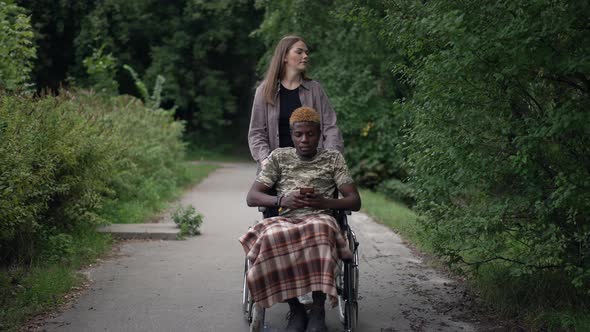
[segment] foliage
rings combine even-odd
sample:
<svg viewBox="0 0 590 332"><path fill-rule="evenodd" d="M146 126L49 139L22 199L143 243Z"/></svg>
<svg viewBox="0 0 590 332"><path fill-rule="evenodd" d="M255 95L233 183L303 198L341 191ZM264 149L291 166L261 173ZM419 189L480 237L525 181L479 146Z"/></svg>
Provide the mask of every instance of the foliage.
<svg viewBox="0 0 590 332"><path fill-rule="evenodd" d="M25 83L29 82L29 77L32 67L32 62L36 56L36 49L33 43L33 33L29 17L25 15L23 8L9 2L2 0L0 3L0 89L4 89L13 90L22 88Z"/></svg>
<svg viewBox="0 0 590 332"><path fill-rule="evenodd" d="M205 145L215 144L220 138L227 138L223 131L240 132L226 140L234 144L245 141L254 81L254 68L262 49L258 40L249 36L250 31L258 25L261 19L261 11L253 7L253 0L233 0L211 1L183 0L162 3L154 0L63 1L36 0L18 0L19 5L27 9L31 16L38 50L34 71L35 81L39 90L49 89L56 91L62 86L93 87L95 80L88 75L84 60L93 57L93 53L104 45L103 54L110 54L117 62L115 79L121 93L134 95L146 100L127 71L121 69L123 64L131 66L149 87L157 85L158 75L166 77L167 83L162 92L161 108L171 109L176 106L176 117L185 120L187 124L187 138Z"/></svg>
<svg viewBox="0 0 590 332"><path fill-rule="evenodd" d="M2 126L0 144L0 188L0 219L4 221L0 226L0 261L14 259L18 256L29 257L34 254L31 243L34 237L42 234L41 229L57 228L68 231L78 223L98 224L103 220L95 213L102 195L107 192L108 173L112 170L108 162L109 150L106 142L98 138L98 128L91 126L96 120L85 116L75 104L48 97L37 100L21 96L2 96L0 100L0 122Z"/></svg>
<svg viewBox="0 0 590 332"><path fill-rule="evenodd" d="M431 253L432 247L428 238L420 226L417 214L399 202L389 199L386 195L364 189L360 191L363 205L362 210L371 216L375 220L391 228L405 239L410 240L412 244L424 251Z"/></svg>
<svg viewBox="0 0 590 332"><path fill-rule="evenodd" d="M5 263L17 260L28 260L38 256L43 247L38 245L57 235L48 251L67 247L66 241L59 237L60 233L69 234L80 228L90 227L116 219L116 205L150 193L158 197L164 196L185 181L184 144L180 141L184 124L173 121L171 114L161 110L155 111L144 107L140 101L128 97L108 98L82 93L71 94L64 91L60 97L44 97L37 99L21 96L4 96L0 98L0 175L0 219L4 221L0 225L0 262Z"/></svg>
<svg viewBox="0 0 590 332"><path fill-rule="evenodd" d="M0 328L4 331L19 331L19 325L23 324L25 319L30 317L48 308L55 308L64 303L64 298L56 295L65 293L77 284L81 284L81 275L72 273L69 269L61 265L54 265L56 266L41 268L35 267L29 270L19 269L5 271L5 270L0 271L0 289L7 292L4 296L0 297Z"/></svg>
<svg viewBox="0 0 590 332"><path fill-rule="evenodd" d="M514 279L526 275L560 272L581 292L588 292L590 284L590 223L586 212L590 210L590 157L589 67L590 36L587 32L590 5L578 2L537 0L526 2L501 1L489 2L404 1L384 5L381 11L361 5L355 14L358 19L380 28L384 43L403 55L391 58L391 69L413 86L411 99L399 105L404 113L411 114L411 129L407 133L406 149L412 184L417 188L418 208L424 214L426 227L438 252L451 260L478 267L491 262L504 264Z"/></svg>
<svg viewBox="0 0 590 332"><path fill-rule="evenodd" d="M180 227L180 237L188 236L192 236L201 234L199 229L203 221L203 217L201 214L197 213L195 208L191 205L185 207L179 206L175 211L172 216L173 221Z"/></svg>
<svg viewBox="0 0 590 332"><path fill-rule="evenodd" d="M196 161L225 162L238 162L242 163L251 161L251 156L246 146L238 149L234 146L227 144L220 144L212 148L205 148L193 145L189 145L187 149L187 160Z"/></svg>
<svg viewBox="0 0 590 332"><path fill-rule="evenodd" d="M141 98L144 102L148 108L156 109L160 107L161 101L161 95L165 78L160 75L157 76L153 91L150 97L148 90L143 81L139 78L138 74L134 71L132 67L128 65L123 65L123 68L128 71L133 78L137 89L140 93Z"/></svg>
<svg viewBox="0 0 590 332"><path fill-rule="evenodd" d="M66 260L73 256L74 252L72 235L64 233L58 233L60 234L50 235L47 240L46 245L47 248L44 250L44 254L47 258L49 262L59 262L63 260Z"/></svg>
<svg viewBox="0 0 590 332"><path fill-rule="evenodd" d="M75 81L74 78L79 79L85 77L86 72L81 60L92 54L92 50L79 59L78 66L74 66L76 60L75 55L74 38L79 34L81 21L99 1L65 1L43 0L15 0L17 4L25 9L30 18L34 33L34 40L37 50L37 55L32 73L33 82L39 91L51 90L56 91L61 87ZM97 50L102 44L98 43L94 46Z"/></svg>
<svg viewBox="0 0 590 332"><path fill-rule="evenodd" d="M404 95L405 88L387 68L388 60L388 51L377 37L377 31L350 20L348 13L353 9L351 2L343 0L317 1L258 1L257 5L265 9L265 18L258 30L253 33L263 39L268 50L258 70L263 70L273 51L274 46L283 35L294 33L300 35L309 44L311 65L310 76L319 81L327 92L338 117L338 125L344 135L346 158L355 179L362 186L374 188L382 181L393 178L404 179L407 174L402 164L403 156L397 146L401 136L400 131L405 120L405 116L393 102Z"/></svg>
<svg viewBox="0 0 590 332"><path fill-rule="evenodd" d="M104 45L93 52L92 55L83 60L83 64L86 69L88 76L89 83L95 91L109 95L114 95L118 94L118 84L115 79L116 73L117 62L112 54L103 54L104 50Z"/></svg>
<svg viewBox="0 0 590 332"><path fill-rule="evenodd" d="M199 182L219 166L212 164L190 164L186 163L186 166L176 171L175 175L178 179L176 187L172 187L168 181L164 182L157 178L146 179L140 183L138 187L134 188L135 194L124 198L124 199L106 201L100 215L104 215L114 222L119 223L143 223L153 217L157 216L157 213L167 208L169 202L182 194L187 185L193 185Z"/></svg>
<svg viewBox="0 0 590 332"><path fill-rule="evenodd" d="M253 80L252 71L260 49L255 40L248 38L248 33L258 22L259 15L248 0L232 1L227 0L210 2L187 0L165 3L153 0L107 0L99 3L83 20L80 32L75 41L77 62L86 57L99 45L104 44L106 49L123 64L133 68L137 75L126 75L128 71L122 71L118 77L121 92L137 95L147 102L145 84L158 86L159 74L166 78L166 84L162 89L162 105L166 108L177 107L176 115L186 121L189 131L198 131L199 136L223 137L219 130L248 117L247 112L237 112L238 106L248 108ZM137 84L137 77L142 77L145 83L143 87Z"/></svg>
<svg viewBox="0 0 590 332"><path fill-rule="evenodd" d="M93 229L79 229L73 233L60 235L67 243L67 250L55 250L52 255L64 254L68 256L54 257L55 260L48 261L50 251L45 252L37 264L29 265L13 265L8 268L0 267L0 328L4 331L18 331L22 324L31 317L42 312L59 307L67 299L63 295L71 291L73 287L81 286L85 279L77 271L83 266L94 262L96 257L110 250L112 242L110 235L97 232ZM65 243L61 239L57 243Z"/></svg>
<svg viewBox="0 0 590 332"><path fill-rule="evenodd" d="M381 193L382 193L390 199L395 201L402 202L408 206L412 207L415 203L415 194L413 188L407 184L397 179L390 179L382 182L377 186L376 190Z"/></svg>
<svg viewBox="0 0 590 332"><path fill-rule="evenodd" d="M510 272L510 267L502 262L496 262L483 265L477 270L466 271L468 277L465 284L475 292L495 312L511 319L518 318L525 322L530 330L541 331L586 331L590 325L590 317L586 309L590 299L580 296L580 292L572 284L567 282L567 276L557 271L551 273L523 275L515 279ZM398 234L425 253L430 254L436 253L433 243L433 237L429 235L421 224L422 218L396 201L392 201L382 194L366 190L360 190L363 203L362 209L374 219L390 227ZM439 261L429 262L438 265Z"/></svg>
<svg viewBox="0 0 590 332"><path fill-rule="evenodd" d="M491 308L507 317L514 317L521 316L531 326L530 330L541 331L586 331L590 326L590 316L587 310L590 300L581 296L579 291L568 281L568 277L558 271L543 274L523 275L516 279L511 274L509 270L504 264L495 263L483 266L472 277L470 283L477 287L478 294L485 299Z"/></svg>
<svg viewBox="0 0 590 332"><path fill-rule="evenodd" d="M13 266L7 269L0 268L0 329L8 331L17 330L20 324L36 314L46 311L60 305L63 301L64 295L71 291L72 287L80 286L84 280L79 275L78 271L80 267L94 262L97 256L109 251L112 243L110 235L96 232L93 227L77 229L72 233L56 235L50 247L48 241L41 243L42 251L41 257L31 268L29 265ZM144 189L143 185L135 189L138 193L134 201L117 201L122 207L116 210L126 210L129 206L134 204L141 205L140 216L136 217L143 222L156 212L153 208L154 202L145 200L152 197L141 196ZM186 168L185 174L179 176L187 181L184 185L197 183L219 166L211 164L197 164ZM161 199L166 200L177 198L183 192L180 187L172 196L161 195ZM160 201L161 209L165 208L165 202ZM59 252L63 255L57 258Z"/></svg>

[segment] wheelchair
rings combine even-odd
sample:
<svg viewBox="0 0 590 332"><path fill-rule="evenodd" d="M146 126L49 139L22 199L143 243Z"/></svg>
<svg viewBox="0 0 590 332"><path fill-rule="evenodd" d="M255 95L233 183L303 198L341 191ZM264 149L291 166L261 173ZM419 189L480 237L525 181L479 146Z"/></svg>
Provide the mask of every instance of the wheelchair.
<svg viewBox="0 0 590 332"><path fill-rule="evenodd" d="M356 329L358 318L358 291L359 275L358 262L359 264L358 251L359 244L357 241L355 233L349 226L347 215L351 215L351 211L345 210L334 210L333 215L347 240L350 250L353 255L353 259L343 260L339 261L335 275L335 281L337 293L338 309L339 318L346 332L351 332ZM265 327L264 321L265 317L265 308L256 304L250 296L250 293L247 285L246 276L251 264L249 260L245 257L243 284L242 308L244 316L250 327L250 332L257 332L262 331ZM269 218L278 215L278 210L274 207L258 207L262 213L264 218Z"/></svg>

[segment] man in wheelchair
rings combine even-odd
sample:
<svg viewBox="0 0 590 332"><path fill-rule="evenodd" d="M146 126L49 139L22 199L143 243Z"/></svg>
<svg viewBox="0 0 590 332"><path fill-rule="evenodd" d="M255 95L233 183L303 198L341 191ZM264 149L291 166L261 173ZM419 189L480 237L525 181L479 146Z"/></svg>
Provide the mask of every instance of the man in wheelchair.
<svg viewBox="0 0 590 332"><path fill-rule="evenodd" d="M265 219L253 227L239 239L251 264L246 277L249 290L255 302L267 309L277 302L287 302L290 307L286 331L326 331L324 303L327 295L334 306L336 301L335 273L339 259L349 259L353 256L332 213L333 209L359 211L361 204L359 193L350 175L342 154L335 150L318 149L318 145L321 135L319 114L311 108L302 107L295 110L290 117L291 134L295 148L278 148L270 154L248 193L246 202L250 206L279 207L279 216ZM296 297L312 292L313 302L309 314ZM277 195L267 194L274 186ZM336 189L341 194L342 198L335 198Z"/></svg>

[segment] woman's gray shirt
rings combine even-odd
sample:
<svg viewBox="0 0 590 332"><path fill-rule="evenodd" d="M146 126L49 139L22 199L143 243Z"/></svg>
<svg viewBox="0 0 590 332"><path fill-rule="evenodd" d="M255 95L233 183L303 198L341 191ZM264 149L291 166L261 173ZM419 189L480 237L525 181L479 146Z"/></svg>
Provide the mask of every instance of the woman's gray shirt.
<svg viewBox="0 0 590 332"><path fill-rule="evenodd" d="M263 160L274 150L279 147L279 125L280 103L278 99L280 83L278 87L274 105L268 104L263 95L263 87L266 82L262 82L256 90L252 110L248 138L249 147L253 158L258 162ZM327 96L318 81L310 80L303 80L299 89L299 95L302 106L313 107L320 115L321 129L322 135L321 135L318 147L326 149L333 149L343 152L343 141L341 133L336 124L336 115Z"/></svg>

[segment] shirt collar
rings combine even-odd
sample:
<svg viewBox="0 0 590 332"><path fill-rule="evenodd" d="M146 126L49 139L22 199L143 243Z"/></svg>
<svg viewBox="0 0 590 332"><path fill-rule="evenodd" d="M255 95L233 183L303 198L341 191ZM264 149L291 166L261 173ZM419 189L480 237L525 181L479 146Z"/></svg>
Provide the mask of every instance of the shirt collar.
<svg viewBox="0 0 590 332"><path fill-rule="evenodd" d="M311 81L311 80L302 79L300 86L306 89L306 90L310 90L311 86L310 87ZM281 88L281 84L280 79L277 83L277 94L278 96L279 91Z"/></svg>

